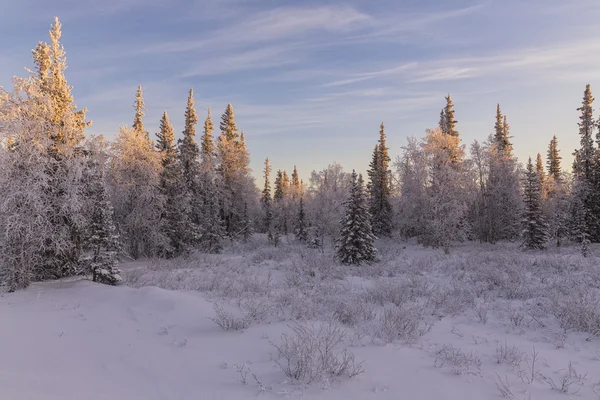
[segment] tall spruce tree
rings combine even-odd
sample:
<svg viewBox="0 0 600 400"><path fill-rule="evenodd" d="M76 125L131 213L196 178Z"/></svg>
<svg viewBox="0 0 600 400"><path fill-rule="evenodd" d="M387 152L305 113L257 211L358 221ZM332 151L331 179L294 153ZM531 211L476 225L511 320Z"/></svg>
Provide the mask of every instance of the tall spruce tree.
<svg viewBox="0 0 600 400"><path fill-rule="evenodd" d="M86 229L88 235L86 246L91 252L89 259L89 270L92 274L93 281L113 285L119 283L122 279L120 275L121 271L117 268L118 260L118 254L121 248L120 240L113 219L113 210L104 181L104 170L99 164L97 159L90 157L89 165L84 174L85 194L91 205L90 210L89 223Z"/></svg>
<svg viewBox="0 0 600 400"><path fill-rule="evenodd" d="M202 211L202 220L200 224L200 234L201 232L200 245L201 249L209 253L219 253L223 250L221 242L224 236L223 223L220 213L220 198L221 198L216 171L216 149L214 143L212 134L214 127L212 122L210 109L208 109L201 139L201 155L200 178L201 199Z"/></svg>
<svg viewBox="0 0 600 400"><path fill-rule="evenodd" d="M366 194L364 190L362 176L358 176L353 170L351 177L350 197L343 203L346 209L345 214L341 222L341 229L337 249L337 257L343 264L361 264L365 262L370 262L376 260L377 252L374 246L375 235L373 234L370 221L371 217L367 207L367 203Z"/></svg>
<svg viewBox="0 0 600 400"><path fill-rule="evenodd" d="M296 189L298 191L300 188L300 180L298 172L296 165L295 164L293 170L292 175L292 179L291 183L292 187Z"/></svg>
<svg viewBox="0 0 600 400"><path fill-rule="evenodd" d="M373 157L368 170L369 182L367 189L369 194L369 210L372 217L372 227L375 234L383 236L391 236L393 228L393 213L390 200L391 192L391 175L389 169L390 159L386 143L385 127L383 121L380 126L380 136L379 141L374 150Z"/></svg>
<svg viewBox="0 0 600 400"><path fill-rule="evenodd" d="M448 131L446 117L445 112L445 108L442 108L441 112L440 113L440 119L438 125L441 131L445 134L447 134Z"/></svg>
<svg viewBox="0 0 600 400"><path fill-rule="evenodd" d="M494 142L500 151L506 154L512 154L512 145L510 142L509 130L509 126L505 115L503 115L499 104L497 105L496 120L494 130Z"/></svg>
<svg viewBox="0 0 600 400"><path fill-rule="evenodd" d="M573 224L569 211L569 207L570 195L567 183L563 180L561 168L561 159L559 152L556 136L554 136L549 145L547 155L547 167L548 171L547 186L547 198L546 207L549 225L549 233L551 238L555 239L556 247L561 247L562 239L569 235L569 223Z"/></svg>
<svg viewBox="0 0 600 400"><path fill-rule="evenodd" d="M561 169L561 162L562 158L559 154L558 143L556 136L553 136L552 140L550 141L547 153L547 169L549 177L553 178L557 182L561 180L562 176Z"/></svg>
<svg viewBox="0 0 600 400"><path fill-rule="evenodd" d="M252 223L249 212L247 202L244 202L244 211L242 215L241 228L241 236L244 243L248 242L254 232L253 230Z"/></svg>
<svg viewBox="0 0 600 400"><path fill-rule="evenodd" d="M483 199L485 206L482 210L485 223L482 239L491 243L495 243L500 240L515 240L519 235L519 217L522 204L522 197L520 193L519 172L517 161L513 154L512 145L510 141L509 128L506 117L502 114L499 104L496 112L495 132L491 138L488 148L489 164Z"/></svg>
<svg viewBox="0 0 600 400"><path fill-rule="evenodd" d="M541 190L542 196L542 200L546 200L547 196L547 178L545 173L543 161L542 157L540 153L537 153L536 160L536 173L537 173L540 180Z"/></svg>
<svg viewBox="0 0 600 400"><path fill-rule="evenodd" d="M524 198L525 210L523 220L524 227L523 232L523 247L529 249L545 249L548 238L548 227L543 214L542 197L542 190L540 178L532 163L531 157L529 157L524 184Z"/></svg>
<svg viewBox="0 0 600 400"><path fill-rule="evenodd" d="M143 98L143 93L142 86L138 85L137 89L136 96L134 103L135 113L132 128L136 131L143 135L149 140L149 133L145 130L144 125L143 119L144 115L145 105Z"/></svg>
<svg viewBox="0 0 600 400"><path fill-rule="evenodd" d="M451 98L450 93L445 97L446 101L446 105L444 109L443 114L445 121L444 125L445 131L443 129L442 132L454 137L458 137L459 133L456 129L456 125L458 122L455 118L455 114L454 105Z"/></svg>
<svg viewBox="0 0 600 400"><path fill-rule="evenodd" d="M184 115L184 122L183 139L179 139L179 157L182 169L184 186L187 196L189 202L188 217L190 224L189 229L190 244L194 246L198 244L201 238L201 228L203 221L203 203L204 199L200 182L201 173L200 156L200 149L196 141L196 126L198 119L194 104L193 89L189 89L187 103Z"/></svg>
<svg viewBox="0 0 600 400"><path fill-rule="evenodd" d="M218 171L221 178L221 213L226 234L231 238L237 237L242 231L241 223L246 203L249 195L254 195L255 185L250 173L249 162L249 156L244 139L238 132L232 105L229 103L221 118L220 127L221 133L218 140L219 166Z"/></svg>
<svg viewBox="0 0 600 400"><path fill-rule="evenodd" d="M190 211L189 193L187 192L181 163L177 153L174 131L166 111L164 111L157 136L156 149L160 153L162 166L159 179L159 188L165 200L162 214L164 235L169 239L169 245L165 250L165 256L170 257L177 256L187 251L194 242L194 238L190 235L193 231L188 219Z"/></svg>
<svg viewBox="0 0 600 400"><path fill-rule="evenodd" d="M598 186L598 181L596 171L597 166L596 157L596 149L594 148L593 137L594 122L593 115L593 104L594 100L589 83L585 90L581 107L577 108L580 113L579 131L580 137L580 148L574 153L575 157L573 166L574 178L574 190L573 221L580 221L573 228L574 232L571 234L581 240L589 240L592 242L596 242L600 241L600 233L598 228L600 220L600 206L595 198L595 192ZM585 228L585 232L580 230Z"/></svg>
<svg viewBox="0 0 600 400"><path fill-rule="evenodd" d="M77 271L80 257L82 253L84 221L90 216L81 215L81 172L85 167L86 162L83 156L82 144L85 137L84 130L92 123L85 120L87 109L78 110L73 102L72 87L68 85L65 74L67 66L65 50L60 41L62 34L62 25L56 16L49 32L50 44L40 43L33 52L33 58L37 69L35 79L38 91L28 99L41 107L41 112L28 117L43 120L43 129L49 140L46 156L49 162L46 172L52 183L45 189L43 194L47 209L47 218L55 230L50 236L45 238L43 260L36 268L37 278L49 278L70 275ZM43 164L43 160L38 161Z"/></svg>
<svg viewBox="0 0 600 400"><path fill-rule="evenodd" d="M164 234L162 214L165 206L165 199L160 189L160 179L162 168L161 154L148 146L148 140L144 133L127 127L122 127L111 147L112 155L110 162L110 176L111 196L115 210L115 220L124 245L124 249L132 258L159 256L169 245L169 240Z"/></svg>
<svg viewBox="0 0 600 400"><path fill-rule="evenodd" d="M211 112L210 107L207 111L207 116L204 123L203 134L201 138L201 148L202 158L204 162L207 157L212 161L213 161L216 148L215 147L212 134L214 127L211 116Z"/></svg>
<svg viewBox="0 0 600 400"><path fill-rule="evenodd" d="M588 182L593 182L594 162L594 158L593 131L594 127L593 112L593 104L594 100L591 89L591 85L589 83L585 89L582 106L576 110L581 112L579 125L580 145L575 162L574 172L577 178L582 179Z"/></svg>
<svg viewBox="0 0 600 400"><path fill-rule="evenodd" d="M270 176L272 169L269 162L268 158L265 159L264 178L264 187L262 192L261 201L261 205L263 210L264 216L263 224L268 237L269 242L273 242L274 237L273 220L272 200L271 191Z"/></svg>
<svg viewBox="0 0 600 400"><path fill-rule="evenodd" d="M283 200L284 196L284 187L283 172L282 170L278 170L276 174L274 185L275 186L274 191L274 195L273 197L275 201L279 201Z"/></svg>
<svg viewBox="0 0 600 400"><path fill-rule="evenodd" d="M300 242L305 244L308 240L308 229L304 207L303 197L300 198L298 205L298 211L295 223L294 232L296 239Z"/></svg>

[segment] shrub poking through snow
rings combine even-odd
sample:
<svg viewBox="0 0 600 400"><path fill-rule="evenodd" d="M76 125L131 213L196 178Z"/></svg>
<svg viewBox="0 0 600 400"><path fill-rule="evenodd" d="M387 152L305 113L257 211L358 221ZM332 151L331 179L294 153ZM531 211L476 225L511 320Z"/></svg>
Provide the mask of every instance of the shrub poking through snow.
<svg viewBox="0 0 600 400"><path fill-rule="evenodd" d="M210 319L219 326L225 331L236 330L243 330L248 328L251 324L251 320L248 316L242 317L238 317L227 311L220 305L214 302L214 309L216 316Z"/></svg>
<svg viewBox="0 0 600 400"><path fill-rule="evenodd" d="M362 364L355 361L354 354L344 346L346 332L332 321L320 324L298 323L290 326L292 333L282 333L280 343L270 342L276 351L273 358L275 362L289 378L306 383L310 383L316 380L346 376L351 378L363 372Z"/></svg>
<svg viewBox="0 0 600 400"><path fill-rule="evenodd" d="M435 362L436 367L441 368L445 366L449 366L454 374L461 375L467 373L472 374L479 373L482 362L480 358L472 353L466 353L450 344L446 344L437 350L435 354L436 357Z"/></svg>
<svg viewBox="0 0 600 400"><path fill-rule="evenodd" d="M423 310L415 306L405 306L401 307L393 306L385 308L377 320L373 323L372 337L379 340L385 344L390 343L396 340L401 340L409 344L415 343L419 338L429 331L427 327L422 326L421 322L423 314Z"/></svg>

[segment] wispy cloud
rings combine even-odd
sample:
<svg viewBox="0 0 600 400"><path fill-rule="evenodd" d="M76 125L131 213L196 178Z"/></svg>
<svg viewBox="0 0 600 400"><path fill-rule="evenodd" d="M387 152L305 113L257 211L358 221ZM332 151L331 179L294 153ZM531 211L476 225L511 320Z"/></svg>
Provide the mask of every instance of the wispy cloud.
<svg viewBox="0 0 600 400"><path fill-rule="evenodd" d="M307 35L323 32L335 33L340 32L349 32L364 24L368 24L372 21L371 17L351 7L346 6L338 8L323 6L314 8L283 7L263 12L259 12L237 23L217 30L210 34L208 38L196 39L176 40L153 44L142 49L141 53L163 53L182 52L206 49L229 49L254 44L270 43L293 39L308 39Z"/></svg>

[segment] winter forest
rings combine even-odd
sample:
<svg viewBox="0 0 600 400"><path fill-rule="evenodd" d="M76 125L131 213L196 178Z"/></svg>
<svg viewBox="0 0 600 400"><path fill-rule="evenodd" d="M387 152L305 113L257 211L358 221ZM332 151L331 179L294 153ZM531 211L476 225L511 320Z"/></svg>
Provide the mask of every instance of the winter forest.
<svg viewBox="0 0 600 400"><path fill-rule="evenodd" d="M237 127L233 105L197 111L192 88L188 92L183 126L173 126L165 110L157 133L145 129L143 86L132 94L131 124L105 136L85 135L92 122L71 94L61 24L56 17L47 41L34 46L28 77L13 77L13 88L0 88L0 342L13 343L27 328L37 336L24 351L0 347L0 393L7 389L7 399L64 398L268 398L360 399L377 398L525 399L600 398L600 191L600 123L590 85L585 86L572 134L580 137L579 149L561 149L559 139L551 133L535 158L519 161L514 154L509 118L498 103L492 135L467 144L460 140L460 109L448 93L437 124L390 154L384 123L373 127L370 165L365 175L335 162L317 171L299 171L294 165L273 167L267 157L260 179L255 180L242 127ZM33 366L40 371L75 371L84 385L69 393L43 379L31 383L18 373ZM52 347L52 359L38 364L36 354ZM563 165L561 154L574 154L573 165ZM115 388L105 388L103 380L115 380Z"/></svg>

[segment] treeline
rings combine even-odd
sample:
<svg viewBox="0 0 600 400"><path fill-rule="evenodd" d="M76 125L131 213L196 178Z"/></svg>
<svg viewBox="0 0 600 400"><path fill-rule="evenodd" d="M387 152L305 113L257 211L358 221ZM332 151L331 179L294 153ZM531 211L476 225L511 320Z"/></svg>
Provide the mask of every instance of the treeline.
<svg viewBox="0 0 600 400"><path fill-rule="evenodd" d="M61 42L61 26L57 18L50 31L50 43L39 43L33 51L34 68L27 78L15 78L13 91L0 90L0 281L11 290L25 287L32 281L81 274L91 274L95 280L113 284L119 281L117 257L176 257L192 251L220 253L225 240L249 241L254 232L265 233L271 245L278 245L284 236L319 249L334 243L341 262L357 264L376 260L375 237L415 237L425 245L449 250L454 242L472 240L493 243L500 241L522 241L524 248L539 249L569 241L581 243L585 255L590 242L600 242L600 128L593 118L593 99L589 85L585 91L580 120L581 148L576 151L572 174L562 171L557 138L550 139L545 165L540 154L522 169L514 155L508 121L498 105L493 133L482 144L476 141L467 148L461 141L452 98L448 95L437 129L428 130L423 138L409 138L399 157L392 163L382 122L369 166L366 185L359 174L345 172L338 163L311 173L308 182L303 182L295 166L291 175L280 169L274 175L269 160L265 160L263 192L256 187L250 168L244 133L237 128L232 105L227 106L215 128L209 108L199 133L192 89L188 95L182 139L177 141L168 114L164 111L157 134L151 135L144 126L144 104L142 88L137 87L132 126L121 128L113 142L84 135L88 125L85 109L77 110L65 76L66 58Z"/></svg>

